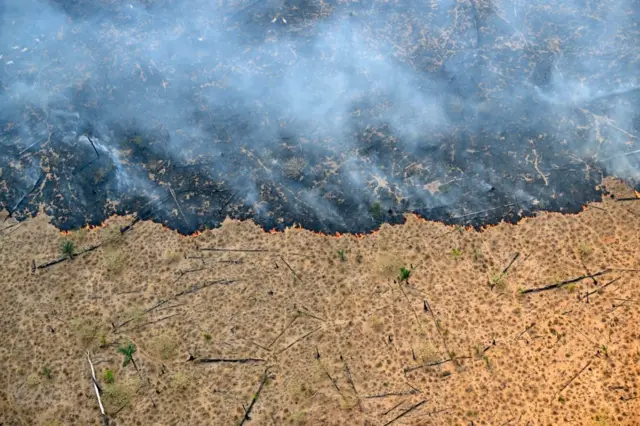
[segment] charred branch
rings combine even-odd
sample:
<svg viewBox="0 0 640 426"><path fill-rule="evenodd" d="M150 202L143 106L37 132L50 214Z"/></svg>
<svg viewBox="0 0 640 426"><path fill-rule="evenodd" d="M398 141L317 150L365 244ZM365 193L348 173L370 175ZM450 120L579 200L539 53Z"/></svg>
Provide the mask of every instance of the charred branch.
<svg viewBox="0 0 640 426"><path fill-rule="evenodd" d="M540 292L560 288L566 285L578 282L587 279L593 278L604 275L608 273L612 272L612 269L606 269L593 274L585 275L567 280L561 282L548 285L543 287L527 289L521 291L521 294L537 293Z"/></svg>
<svg viewBox="0 0 640 426"><path fill-rule="evenodd" d="M193 360L198 363L237 363L241 364L252 363L256 363L265 362L265 359L253 358L240 358L236 359L226 358L201 358Z"/></svg>
<svg viewBox="0 0 640 426"><path fill-rule="evenodd" d="M68 256L64 256L37 266L38 269L45 269L47 268L63 262L72 259ZM79 256L91 252L95 250L101 246L101 244L96 244L98 245L91 246L76 253L74 253L74 256Z"/></svg>
<svg viewBox="0 0 640 426"><path fill-rule="evenodd" d="M427 402L426 400L423 400L412 406L385 424L384 426L388 426L415 410Z"/></svg>
<svg viewBox="0 0 640 426"><path fill-rule="evenodd" d="M258 388L245 412L243 417L238 426L244 425L247 421L251 420L250 416L251 412L261 393L266 383L269 378L268 374L269 368L266 368L263 374L263 377Z"/></svg>

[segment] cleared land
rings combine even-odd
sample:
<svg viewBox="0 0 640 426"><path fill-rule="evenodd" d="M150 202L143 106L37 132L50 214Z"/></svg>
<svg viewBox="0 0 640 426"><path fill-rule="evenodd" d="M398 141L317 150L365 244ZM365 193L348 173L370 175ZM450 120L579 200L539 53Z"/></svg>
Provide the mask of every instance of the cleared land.
<svg viewBox="0 0 640 426"><path fill-rule="evenodd" d="M637 195L618 181L604 184L615 196L589 206L580 215L542 214L513 225L503 224L478 232L431 223L409 215L406 225L384 226L372 235L332 237L292 228L283 233L267 233L251 222L226 221L221 228L187 238L152 222L139 222L122 234L131 218L113 217L101 228L63 235L42 215L22 223L6 220L0 229L1 340L0 359L0 424L98 424L102 422L87 360L89 350L107 416L113 424L372 424L514 424L640 424L638 393L640 370L639 312L640 256L640 201L620 201ZM60 258L64 239L75 242L73 258L48 267L45 263ZM119 348L134 343L133 362L125 366ZM530 293L525 291L571 280L555 288ZM399 281L402 266L411 271L407 280Z"/></svg>

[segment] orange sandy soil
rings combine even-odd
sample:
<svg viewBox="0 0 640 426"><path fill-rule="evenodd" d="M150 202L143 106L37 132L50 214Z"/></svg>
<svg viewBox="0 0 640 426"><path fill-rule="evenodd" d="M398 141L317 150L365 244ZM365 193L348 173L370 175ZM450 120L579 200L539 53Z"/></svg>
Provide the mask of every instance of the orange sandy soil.
<svg viewBox="0 0 640 426"><path fill-rule="evenodd" d="M112 425L239 425L253 401L246 425L423 425L427 424L460 425L639 425L640 329L640 202L621 202L608 198L576 215L542 214L513 225L503 224L478 232L445 226L409 216L404 226L383 226L379 232L360 238L354 236L330 237L295 228L272 235L250 222L226 221L221 228L186 238L151 222L140 222L122 236L118 230L132 218L114 217L102 228L63 235L41 215L18 225L10 218L0 226L1 345L0 350L0 425L102 423L87 359L88 350L103 392L101 397ZM49 268L33 268L61 256L60 245L64 237L76 242L78 250L102 242L101 247ZM521 291L605 270L602 275L542 292L522 295ZM131 363L124 368L118 347L132 341L136 346L135 359L139 374ZM617 181L604 182L617 197L634 196L633 191ZM257 359L246 363L201 363L201 358ZM201 251L211 247L268 250L263 252ZM397 280L401 267L413 268L408 283ZM107 369L114 371L112 384L104 377ZM501 273L519 252L506 274Z"/></svg>

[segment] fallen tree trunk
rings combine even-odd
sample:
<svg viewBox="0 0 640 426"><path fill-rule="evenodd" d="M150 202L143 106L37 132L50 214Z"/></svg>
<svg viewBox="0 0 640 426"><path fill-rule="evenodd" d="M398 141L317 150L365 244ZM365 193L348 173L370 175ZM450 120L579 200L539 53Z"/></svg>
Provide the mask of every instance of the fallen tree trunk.
<svg viewBox="0 0 640 426"><path fill-rule="evenodd" d="M557 289L569 284L578 282L585 279L593 278L612 272L612 269L607 268L594 274L585 275L557 283L552 284L542 287L522 290L521 293L522 294L536 293L548 290Z"/></svg>
<svg viewBox="0 0 640 426"><path fill-rule="evenodd" d="M100 394L100 390L95 374L95 370L92 361L91 361L89 352L87 350L86 354L87 358L90 368L93 387L97 398L100 411L102 416L103 422L105 426L109 426L109 421L104 409L101 399Z"/></svg>
<svg viewBox="0 0 640 426"><path fill-rule="evenodd" d="M264 359L248 358L235 359L215 358L201 358L201 359L194 360L199 363L241 363L264 362Z"/></svg>
<svg viewBox="0 0 640 426"><path fill-rule="evenodd" d="M68 256L64 256L59 258L45 263L37 266L38 269L44 269L55 265L63 262L70 259L70 257ZM98 245L91 246L79 252L74 254L74 256L78 256L93 251L101 246L101 244L96 244Z"/></svg>

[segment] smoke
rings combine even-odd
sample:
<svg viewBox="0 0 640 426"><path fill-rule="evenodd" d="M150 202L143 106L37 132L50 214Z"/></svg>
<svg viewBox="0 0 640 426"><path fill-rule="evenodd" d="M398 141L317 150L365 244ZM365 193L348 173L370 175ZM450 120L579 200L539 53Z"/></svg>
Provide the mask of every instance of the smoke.
<svg viewBox="0 0 640 426"><path fill-rule="evenodd" d="M570 211L597 195L593 189L601 173L614 174L635 183L640 182L640 155L629 154L638 148L640 125L640 5L633 0L597 1L379 0L334 3L318 0L247 2L188 0L145 1L5 0L0 7L0 176L10 190L0 196L0 204L20 217L42 201L62 228L100 221L113 212L137 211L155 201L151 217L186 231L218 222L227 214L253 218L268 227L297 223L327 231L354 231L373 227L382 220L398 220L399 213L412 210L437 219L465 223L517 217L541 207ZM42 172L48 175L43 185L34 188ZM169 189L177 191L177 199L166 201Z"/></svg>

